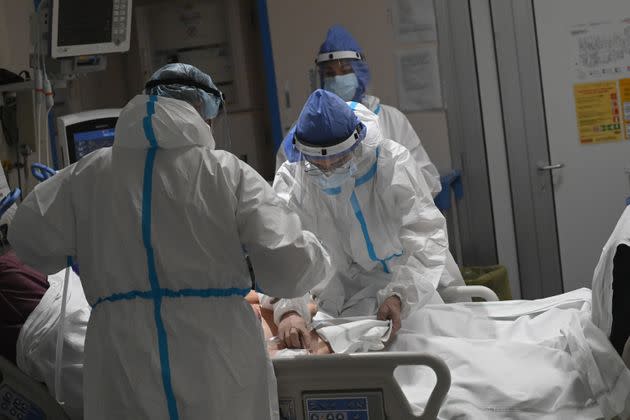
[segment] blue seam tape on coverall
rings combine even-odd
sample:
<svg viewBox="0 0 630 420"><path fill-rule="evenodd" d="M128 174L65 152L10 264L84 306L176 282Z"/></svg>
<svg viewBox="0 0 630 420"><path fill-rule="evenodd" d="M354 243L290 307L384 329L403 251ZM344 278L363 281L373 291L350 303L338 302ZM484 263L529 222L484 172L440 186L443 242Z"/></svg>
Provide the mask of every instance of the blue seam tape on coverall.
<svg viewBox="0 0 630 420"><path fill-rule="evenodd" d="M355 110L359 103L355 101L351 101L349 106L353 111ZM374 111L374 114L378 115L380 113L381 109L381 105L379 104L378 104Z"/></svg>
<svg viewBox="0 0 630 420"><path fill-rule="evenodd" d="M331 188L327 188L322 190L325 194L330 195L337 195L341 193L341 187L335 187Z"/></svg>
<svg viewBox="0 0 630 420"><path fill-rule="evenodd" d="M213 288L203 289L182 289L176 290L160 287L155 264L154 252L151 241L152 178L156 153L159 147L152 125L151 117L155 112L155 104L158 96L150 96L147 106L147 115L143 120L144 133L151 146L147 151L143 182L142 227L143 242L146 250L149 279L151 287L151 291L132 291L124 293L116 293L106 297L100 298L94 303L93 308L104 302L114 302L124 300L132 300L137 298L152 299L154 303L154 316L156 323L161 370L163 383L170 420L178 420L179 416L177 406L172 387L167 335L161 315L161 305L163 297L171 298L186 297L226 297L238 295L244 297L251 289L228 288L224 289Z"/></svg>
<svg viewBox="0 0 630 420"><path fill-rule="evenodd" d="M385 273L390 273L390 271L387 262L396 257L400 257L402 253L396 253L383 259L379 259L376 254L369 232L365 218L362 211L357 196L353 190L350 200L356 217L360 224L370 259L374 261L380 262ZM370 170L364 175L355 181L355 187L357 187L364 184L370 180L376 175L377 169L378 159L380 152L380 148L376 148L376 161Z"/></svg>
<svg viewBox="0 0 630 420"><path fill-rule="evenodd" d="M154 316L156 324L159 355L163 385L170 419L178 420L179 416L172 386L167 336L161 314L162 296L159 292L160 288L155 265L154 253L151 241L151 227L152 183L154 163L158 146L153 129L151 119L155 111L155 104L158 96L151 95L147 104L147 115L143 120L144 133L151 146L147 151L144 171L142 209L142 229L143 241L147 257L148 274L151 287L151 294L154 305Z"/></svg>
<svg viewBox="0 0 630 420"><path fill-rule="evenodd" d="M248 288L229 288L187 289L181 289L177 290L165 288L161 288L158 292L162 297L172 298L189 297L198 297L202 298L239 296L244 297L252 290ZM91 304L92 309L104 302L116 302L125 300L144 299L153 299L153 290L146 291L132 290L132 291L121 293L117 293L104 297L98 298L94 304Z"/></svg>
<svg viewBox="0 0 630 420"><path fill-rule="evenodd" d="M355 180L355 188L360 186L371 180L375 176L377 172L378 156L379 158L380 148L376 148L376 160L372 167L363 175ZM341 187L336 187L332 188L323 189L322 191L328 195L337 195L341 193Z"/></svg>

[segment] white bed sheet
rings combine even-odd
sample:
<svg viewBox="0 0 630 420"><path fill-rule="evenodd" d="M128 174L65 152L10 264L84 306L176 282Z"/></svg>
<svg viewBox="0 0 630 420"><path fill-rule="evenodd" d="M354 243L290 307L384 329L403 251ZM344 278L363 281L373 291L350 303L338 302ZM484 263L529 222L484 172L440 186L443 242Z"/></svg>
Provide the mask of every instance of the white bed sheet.
<svg viewBox="0 0 630 420"><path fill-rule="evenodd" d="M439 305L427 306L404 321L403 328L387 350L392 351L419 351L439 354L451 369L452 385L439 417L449 419L592 419L630 414L630 374L602 331L591 323L590 291L586 288L574 292L535 301L494 302L488 303ZM423 368L405 368L396 371L396 378L410 401L420 411L435 381Z"/></svg>
<svg viewBox="0 0 630 420"><path fill-rule="evenodd" d="M433 353L443 358L451 370L452 386L439 416L444 419L578 419L611 418L618 414L630 415L630 374L602 331L591 323L591 291L586 288L541 300L477 303L465 303L426 306L403 321L402 329L388 347L388 351L408 351ZM403 367L396 370L396 377L408 399L420 413L435 382L433 375L427 368ZM346 332L347 338L356 336Z"/></svg>

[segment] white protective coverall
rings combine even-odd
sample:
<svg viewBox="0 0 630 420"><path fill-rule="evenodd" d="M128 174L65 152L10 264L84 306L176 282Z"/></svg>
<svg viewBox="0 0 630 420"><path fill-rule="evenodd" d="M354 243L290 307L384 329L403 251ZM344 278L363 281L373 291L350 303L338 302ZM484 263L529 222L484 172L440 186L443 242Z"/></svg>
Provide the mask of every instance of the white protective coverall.
<svg viewBox="0 0 630 420"><path fill-rule="evenodd" d="M378 122L383 138L392 140L406 147L410 152L421 172L427 184L433 198L442 190L439 172L431 161L418 136L406 116L396 108L388 105L380 104L380 100L376 96L365 95L362 102L368 109L378 116ZM277 151L276 162L276 169L279 169L282 164L287 160L283 144Z"/></svg>
<svg viewBox="0 0 630 420"><path fill-rule="evenodd" d="M453 276L444 268L448 261L457 269L448 249L445 219L435 206L427 185L417 168L417 164L407 149L381 135L377 116L361 104L353 103L354 111L367 129L356 171L339 189L337 195L326 192L305 173L300 163L285 162L276 175L274 187L279 194L299 214L305 228L315 233L327 248L336 271L332 278L323 280L312 292L322 312L335 317L374 315L385 299L393 295L399 296L402 303L402 318L431 301L441 301L435 290L439 287L464 284L458 269ZM277 323L287 311L296 311L303 317L309 319L304 299L283 299L274 305L274 316Z"/></svg>
<svg viewBox="0 0 630 420"><path fill-rule="evenodd" d="M258 320L243 297L253 286L241 248L245 245L262 289L273 296L300 297L329 269L327 254L313 235L302 230L301 222L276 195L269 185L251 168L229 153L215 151L211 130L191 105L177 99L140 95L131 100L118 119L114 147L97 150L35 188L18 209L9 236L16 253L26 263L45 273L57 272L66 264L66 256L78 256L86 298L93 308L85 341L86 361L84 375L85 417L91 419L227 419L270 418L275 391Z"/></svg>
<svg viewBox="0 0 630 420"><path fill-rule="evenodd" d="M386 139L391 139L399 143L407 148L419 167L430 190L433 198L442 190L439 172L431 161L421 142L420 138L405 115L395 107L380 103L380 98L370 95L364 95L361 102L371 111L379 117L378 121L382 136Z"/></svg>

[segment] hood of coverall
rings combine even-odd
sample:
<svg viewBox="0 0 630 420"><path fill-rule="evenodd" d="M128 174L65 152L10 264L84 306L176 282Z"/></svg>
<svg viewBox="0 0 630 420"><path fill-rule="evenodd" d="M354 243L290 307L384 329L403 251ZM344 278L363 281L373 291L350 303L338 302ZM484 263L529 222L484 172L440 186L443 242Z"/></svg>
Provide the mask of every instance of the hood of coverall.
<svg viewBox="0 0 630 420"><path fill-rule="evenodd" d="M354 51L363 54L363 50L359 45L355 38L351 35L349 31L340 25L332 25L329 29L325 40L320 47L319 54L340 51ZM352 60L352 67L358 79L359 85L353 99L359 101L363 98L371 78L368 66L365 61L359 60ZM321 81L323 86L323 79Z"/></svg>
<svg viewBox="0 0 630 420"><path fill-rule="evenodd" d="M113 147L136 149L145 149L152 148L154 143L163 149L171 149L195 146L206 146L215 147L215 143L210 126L205 122L193 106L184 101L160 96L137 95L124 107L116 124L116 140ZM144 124L148 117L152 120L150 125Z"/></svg>

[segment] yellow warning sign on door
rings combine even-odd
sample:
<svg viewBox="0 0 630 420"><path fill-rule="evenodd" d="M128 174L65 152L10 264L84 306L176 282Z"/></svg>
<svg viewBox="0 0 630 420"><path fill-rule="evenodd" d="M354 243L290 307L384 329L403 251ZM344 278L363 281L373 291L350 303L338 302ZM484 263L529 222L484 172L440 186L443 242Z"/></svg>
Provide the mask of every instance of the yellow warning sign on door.
<svg viewBox="0 0 630 420"><path fill-rule="evenodd" d="M580 141L583 144L588 144L615 141L619 141L623 139L622 130L622 125L617 88L617 81L607 81L605 82L578 84L574 85L574 93L576 110Z"/></svg>
<svg viewBox="0 0 630 420"><path fill-rule="evenodd" d="M624 123L624 127L625 135L626 140L630 140L630 79L621 79L619 82L620 93L621 99L621 111Z"/></svg>

